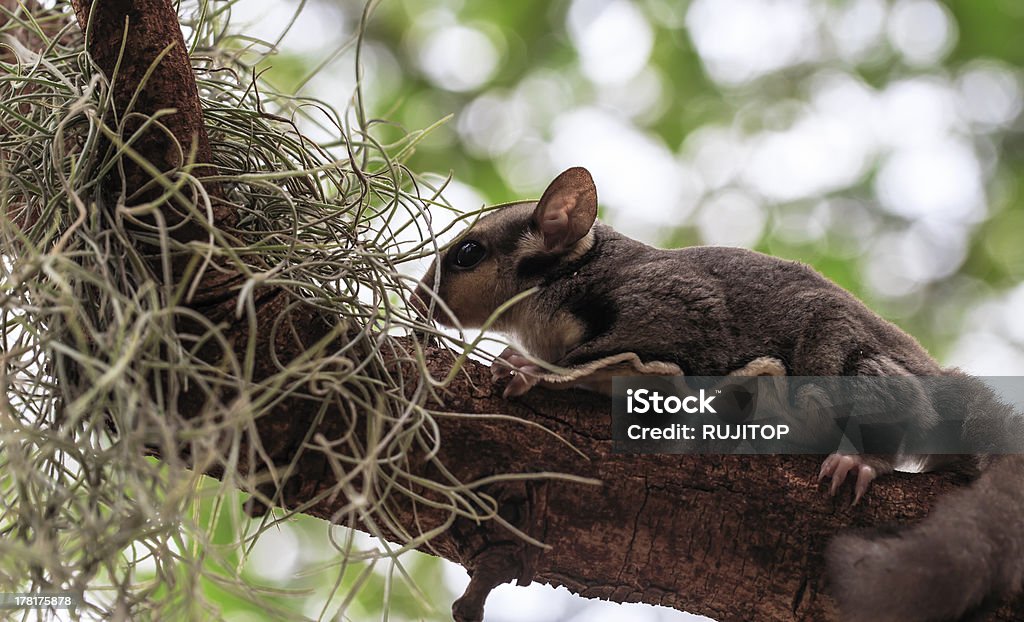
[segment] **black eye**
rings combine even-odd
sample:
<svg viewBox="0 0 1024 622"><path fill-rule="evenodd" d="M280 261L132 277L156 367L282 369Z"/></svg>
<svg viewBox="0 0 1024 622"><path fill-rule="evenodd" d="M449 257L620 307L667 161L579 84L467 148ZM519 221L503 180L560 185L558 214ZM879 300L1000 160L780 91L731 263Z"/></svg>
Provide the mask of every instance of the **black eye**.
<svg viewBox="0 0 1024 622"><path fill-rule="evenodd" d="M486 255L486 248L481 244L475 241L469 240L460 243L456 249L453 258L453 262L456 267L463 268L469 268L473 267L482 261Z"/></svg>

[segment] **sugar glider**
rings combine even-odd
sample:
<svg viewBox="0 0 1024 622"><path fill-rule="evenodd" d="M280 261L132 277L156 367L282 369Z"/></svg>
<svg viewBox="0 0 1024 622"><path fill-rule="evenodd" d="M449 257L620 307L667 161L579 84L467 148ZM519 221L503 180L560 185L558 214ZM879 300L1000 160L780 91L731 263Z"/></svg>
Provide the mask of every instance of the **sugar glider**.
<svg viewBox="0 0 1024 622"><path fill-rule="evenodd" d="M696 375L877 376L907 376L911 392L878 413L900 411L908 424L925 431L941 419L943 408L963 413L963 433L978 447L995 450L972 457L982 473L972 485L940 500L925 521L899 533L875 537L840 535L827 551L830 580L845 621L954 620L983 604L1020 591L1024 580L1024 455L996 455L1002 440L1024 436L1022 418L978 381L958 371L942 369L914 338L870 310L859 300L806 265L739 248L700 246L664 251L632 239L597 221L597 189L587 169L568 168L551 183L539 201L510 204L484 216L441 253L418 286L413 300L442 324L480 328L502 304L533 289L496 318L491 328L512 336L523 348L506 350L491 367L496 377L508 377L505 397L519 396L537 385L605 390L612 374ZM833 494L849 475L859 499L874 478L893 469L902 457L895 455L832 455L825 460L819 477L831 477ZM795 400L828 402L815 386L801 385ZM949 456L916 456L926 469L941 466ZM828 408L802 410L828 417ZM812 432L819 427L805 420L802 429ZM942 383L927 383L928 378L946 378Z"/></svg>

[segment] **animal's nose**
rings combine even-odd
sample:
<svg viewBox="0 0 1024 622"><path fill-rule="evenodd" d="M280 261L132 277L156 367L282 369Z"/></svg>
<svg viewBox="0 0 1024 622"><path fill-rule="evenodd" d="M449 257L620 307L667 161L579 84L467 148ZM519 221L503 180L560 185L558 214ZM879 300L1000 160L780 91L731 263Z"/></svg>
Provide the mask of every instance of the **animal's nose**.
<svg viewBox="0 0 1024 622"><path fill-rule="evenodd" d="M410 305L420 318L425 320L429 319L429 309L428 311L429 302L432 298L431 291L422 281L417 286L410 298Z"/></svg>

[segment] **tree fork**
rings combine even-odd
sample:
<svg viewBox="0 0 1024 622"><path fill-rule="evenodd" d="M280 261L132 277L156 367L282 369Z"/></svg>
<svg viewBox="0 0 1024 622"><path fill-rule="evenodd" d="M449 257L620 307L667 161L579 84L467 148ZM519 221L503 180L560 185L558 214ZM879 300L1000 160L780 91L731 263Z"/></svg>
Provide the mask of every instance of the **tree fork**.
<svg viewBox="0 0 1024 622"><path fill-rule="evenodd" d="M547 545L546 551L525 542L493 521L478 524L462 519L422 548L464 565L475 579L456 608L459 618L473 619L492 585L512 579L560 584L581 595L619 601L661 604L714 617L719 620L834 620L821 554L828 539L843 528L910 523L924 516L936 497L962 483L951 474L895 475L877 482L866 500L856 507L828 497L814 480L820 459L810 456L715 456L619 455L611 452L608 400L576 391L556 392L536 390L514 403L502 400L486 369L471 362L444 393L441 411L464 413L503 413L549 428L580 450L581 456L552 434L517 421L437 416L442 442L439 458L460 481L468 482L499 473L569 473L599 480L599 486L543 478L491 487L506 520ZM122 114L151 65L160 58L132 108L145 116L172 107L175 113L161 118L171 135L151 130L135 148L162 172L181 165L179 145L190 145L198 164L212 163L196 85L177 18L169 0L72 0L76 15L87 35L88 52L110 79L126 41L114 85L114 100ZM316 408L294 399L266 417L260 429L272 456L283 459L305 435ZM277 500L293 508L332 486L327 466L314 460L302 463ZM310 309L295 312L294 325L303 329L301 342L259 343L260 358L273 347L280 359L289 360L330 329L333 321ZM441 511L400 501L394 509L397 520L412 533L432 527L446 518ZM269 290L258 298L259 333L284 310L285 292ZM305 512L334 521L347 499L326 499ZM446 349L428 348L432 372L444 375L454 358ZM214 300L230 297L228 282L203 282L199 296ZM150 181L141 170L126 168L126 194L130 196ZM1015 620L1024 615L1024 598L1000 610L992 620ZM236 217L228 205L219 202L214 215L215 226L230 226ZM317 431L330 440L342 434L338 419L326 419ZM229 322L223 303L203 309L212 320ZM196 227L177 230L179 243L202 238ZM226 325L225 332L244 341L246 328L239 323ZM395 341L394 361L400 360L405 342ZM429 465L421 460L419 475L432 476Z"/></svg>

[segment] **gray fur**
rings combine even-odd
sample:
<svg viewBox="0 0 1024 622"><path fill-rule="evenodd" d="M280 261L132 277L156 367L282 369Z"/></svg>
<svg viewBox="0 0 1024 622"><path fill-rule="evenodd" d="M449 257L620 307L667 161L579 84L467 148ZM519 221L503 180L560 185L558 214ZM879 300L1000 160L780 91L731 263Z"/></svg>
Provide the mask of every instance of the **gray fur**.
<svg viewBox="0 0 1024 622"><path fill-rule="evenodd" d="M537 306L544 309L597 308L607 313L602 317L583 316L594 333L557 363L565 366L623 350L626 334L630 349L645 359L675 362L687 375L723 376L764 355L782 359L790 376L823 376L870 372L894 364L910 375L938 374L939 367L913 338L867 309L859 301L805 264L782 260L745 249L721 247L692 247L675 250L656 249L621 235L605 225L596 224L592 248L582 257L550 270L537 297ZM529 331L540 328L532 321Z"/></svg>
<svg viewBox="0 0 1024 622"><path fill-rule="evenodd" d="M847 622L890 622L955 620L985 604L993 604L1020 591L1024 580L1024 500L1024 486L1021 475L1024 470L1024 455L1003 455L996 458L972 485L941 498L929 516L911 529L889 536L840 535L830 543L826 556L833 593Z"/></svg>
<svg viewBox="0 0 1024 622"><path fill-rule="evenodd" d="M906 376L913 389L898 396L878 395L873 399L889 402L867 410L879 413L901 412L914 427L926 431L945 412L967 413L963 434L982 455L974 462L985 471L974 484L941 500L927 520L902 533L884 537L845 535L834 540L827 555L830 576L844 619L852 621L927 621L956 619L987 601L1020 591L1024 573L1024 456L983 457L985 452L999 453L1001 443L1024 434L1024 420L980 382L956 370L943 370L914 338L870 310L859 300L806 265L739 248L697 247L669 250L652 248L597 222L587 235L552 252L545 246L538 216L546 205L517 203L484 218L459 240L477 239L491 252L481 269L494 276L493 290L473 297L474 302L485 299L488 313L519 292L538 286L538 293L514 306L495 326L527 344L544 344L531 353L561 367L580 369L597 360L627 352L635 353L642 362L675 365L687 375L724 376L762 359L780 361L788 376ZM422 301L440 270L438 297L448 301L460 287L478 287L470 271L452 268L449 252L432 267L417 293ZM559 205L590 200L596 213L596 193L583 169L572 169L554 182L544 197L555 196ZM824 401L820 388L794 381L793 398ZM872 456L867 463L881 473L891 470L897 456ZM954 460L948 456L922 456L926 468ZM571 226L584 232L594 217L580 225L581 216L568 213Z"/></svg>

